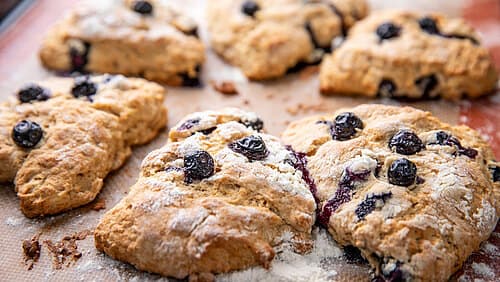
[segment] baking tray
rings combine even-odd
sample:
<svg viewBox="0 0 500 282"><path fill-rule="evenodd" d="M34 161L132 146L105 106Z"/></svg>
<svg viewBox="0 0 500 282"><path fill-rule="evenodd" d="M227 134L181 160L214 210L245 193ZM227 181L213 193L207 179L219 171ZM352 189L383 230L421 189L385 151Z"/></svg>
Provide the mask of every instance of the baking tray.
<svg viewBox="0 0 500 282"><path fill-rule="evenodd" d="M162 146L166 140L168 128L149 144L135 148L133 154L122 168L108 176L101 193L93 203L63 214L39 219L26 219L18 208L19 203L12 185L0 185L0 281L130 281L169 280L159 276L135 270L132 266L113 260L95 249L92 235L75 242L82 257L68 260L58 269L54 268L53 259L44 242L48 240L55 242L73 234L94 229L102 215L126 195L129 188L137 179L141 160L151 151ZM256 112L265 120L267 131L278 136L289 122L313 114L330 112L340 107L353 106L364 103L407 104L391 100L342 97L325 97L319 94L317 67L310 67L281 79L264 83L248 82L238 70L226 64L207 47L207 60L203 70L204 88L167 88L166 104L169 109L169 128L190 112L232 106ZM42 79L53 75L41 67L36 53L45 32L68 9L79 4L77 0L36 0L0 34L0 101L5 100L26 82ZM257 267L244 271L216 276L219 281L370 281L369 268L366 264L347 259L341 250L324 230L315 229L314 236L317 240L311 254L300 256L285 248L279 252L269 271ZM373 9L390 6L427 11L438 10L454 15L462 15L480 31L486 45L490 48L498 66L500 66L500 2L496 0L456 1L393 1L371 0ZM480 130L494 147L497 158L500 158L500 127L497 116L500 109L500 92L489 97L474 101L447 102L443 101L415 102L407 105L430 111L443 120L453 124L464 123ZM471 281L478 279L485 281L500 281L500 226L496 230L479 252L473 254L452 280ZM204 0L170 0L173 4L199 21L202 39L206 41L207 37L204 20ZM42 246L40 260L29 270L23 259L22 242L39 234ZM210 81L229 81L235 84L239 94L230 96L219 93L210 86ZM105 209L99 209L98 204L105 203Z"/></svg>

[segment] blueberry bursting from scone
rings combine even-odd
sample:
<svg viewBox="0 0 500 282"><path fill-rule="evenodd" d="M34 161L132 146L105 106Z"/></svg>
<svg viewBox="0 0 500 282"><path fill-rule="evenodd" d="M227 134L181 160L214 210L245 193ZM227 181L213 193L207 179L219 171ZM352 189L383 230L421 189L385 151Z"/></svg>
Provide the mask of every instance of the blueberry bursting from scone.
<svg viewBox="0 0 500 282"><path fill-rule="evenodd" d="M489 237L498 220L500 179L500 168L494 160L492 150L476 131L464 126L451 126L441 122L429 113L410 108L403 108L379 105L364 105L330 115L306 118L290 124L282 136L284 142L290 145L305 158L301 163L305 164L304 175L312 181L311 191L317 202L317 224L329 230L335 240L348 249L359 249L361 254L375 269L375 281L446 281L462 264L471 253L479 248L480 243ZM384 28L383 34L395 34L389 26Z"/></svg>
<svg viewBox="0 0 500 282"><path fill-rule="evenodd" d="M362 20L350 30L349 36L335 52L323 60L320 72L320 91L325 94L352 95L360 95L372 97L385 97L408 100L423 99L436 99L441 98L455 100L465 97L473 98L489 94L495 89L498 78L492 59L487 49L481 46L477 36L472 28L460 19L448 18L439 14L423 14L399 11L379 11Z"/></svg>
<svg viewBox="0 0 500 282"><path fill-rule="evenodd" d="M131 153L131 146L145 143L152 139L166 123L166 110L163 106L164 89L159 85L140 79L129 79L122 76L105 75L101 76L53 79L35 84L29 84L19 90L17 94L18 100L0 104L0 182L14 182L22 211L27 217L32 217L56 214L89 203L96 197L103 185L103 180L109 172L119 168Z"/></svg>
<svg viewBox="0 0 500 282"><path fill-rule="evenodd" d="M86 7L78 7L52 28L47 35L40 50L40 57L44 66L52 70L84 74L93 72L100 73L116 73L132 76L139 76L152 80L175 86L201 86L201 66L205 60L204 47L198 37L197 24L191 19L184 15L180 14L162 1L156 0L141 1L135 0L121 0L99 5L90 5Z"/></svg>
<svg viewBox="0 0 500 282"><path fill-rule="evenodd" d="M366 0L345 0L341 1L321 0L294 0L290 1L268 0L210 0L207 5L208 27L212 46L216 53L232 64L240 67L245 75L252 80L261 80L277 78L289 73L294 72L306 66L320 63L325 54L331 52L333 42L345 37L349 28L357 21L365 17L368 10Z"/></svg>

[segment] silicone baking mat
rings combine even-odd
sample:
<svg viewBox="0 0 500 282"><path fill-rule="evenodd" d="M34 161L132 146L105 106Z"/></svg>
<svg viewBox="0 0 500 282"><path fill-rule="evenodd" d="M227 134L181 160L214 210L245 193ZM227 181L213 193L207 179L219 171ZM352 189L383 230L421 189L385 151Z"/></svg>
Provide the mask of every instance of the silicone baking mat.
<svg viewBox="0 0 500 282"><path fill-rule="evenodd" d="M76 233L93 229L103 214L117 203L127 192L129 187L137 178L141 161L147 153L165 144L167 128L161 135L148 145L135 148L133 154L124 166L106 179L104 188L95 202L67 213L40 219L26 219L18 208L18 201L12 185L0 185L0 281L126 281L169 280L159 276L138 271L131 266L114 260L96 251L92 236L71 236ZM173 125L185 115L194 111L233 106L257 112L263 119L269 132L278 136L290 121L312 114L329 112L339 107L351 106L366 103L402 104L391 100L370 100L362 98L324 97L319 94L317 68L312 67L278 80L262 83L248 82L238 70L224 63L207 46L207 60L203 70L204 88L168 88L166 103L169 109L169 126ZM79 5L79 0L38 0L29 7L0 34L0 102L16 92L17 88L30 81L42 79L52 74L43 69L38 61L37 50L45 31L71 7ZM296 255L286 248L280 250L270 270L259 268L217 276L219 281L366 281L370 279L369 268L366 264L346 259L341 250L323 230L314 230L314 236L317 240L311 253L305 256ZM456 16L463 16L480 31L484 43L490 48L498 66L500 66L500 2L496 0L477 0L468 2L461 0L436 1L432 0L391 1L371 0L372 8L393 7L430 11L436 10ZM500 108L500 92L492 96L474 101L461 101L456 103L444 101L416 102L409 105L432 112L443 120L452 123L464 123L480 130L496 149L496 157L500 159L500 126L498 115ZM471 281L478 279L485 281L500 281L500 229L497 225L496 231L480 250L469 258L463 269L456 274L452 280ZM199 21L202 39L207 41L204 19L204 1L190 0L171 0L172 4L194 17ZM24 262L22 244L37 234L42 245L40 259L31 268ZM48 246L57 247L48 241L55 243L67 237L64 243L77 245L69 248L71 258L57 268ZM239 94L228 96L217 92L210 85L210 81L229 81L235 84Z"/></svg>

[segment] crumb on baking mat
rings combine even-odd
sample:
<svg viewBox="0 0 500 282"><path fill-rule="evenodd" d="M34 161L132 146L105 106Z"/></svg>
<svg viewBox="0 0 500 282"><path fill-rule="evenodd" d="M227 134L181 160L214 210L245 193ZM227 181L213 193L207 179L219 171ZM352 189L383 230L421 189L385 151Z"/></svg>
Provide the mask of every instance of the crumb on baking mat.
<svg viewBox="0 0 500 282"><path fill-rule="evenodd" d="M222 94L227 95L236 95L239 93L234 83L230 81L224 81L218 82L214 81L210 81L210 83L213 88L213 89Z"/></svg>
<svg viewBox="0 0 500 282"><path fill-rule="evenodd" d="M36 234L38 235L34 235L31 239L24 240L22 245L24 257L24 263L28 266L27 270L29 270L33 269L34 264L37 262L40 256L41 244L40 246L39 240L40 234Z"/></svg>

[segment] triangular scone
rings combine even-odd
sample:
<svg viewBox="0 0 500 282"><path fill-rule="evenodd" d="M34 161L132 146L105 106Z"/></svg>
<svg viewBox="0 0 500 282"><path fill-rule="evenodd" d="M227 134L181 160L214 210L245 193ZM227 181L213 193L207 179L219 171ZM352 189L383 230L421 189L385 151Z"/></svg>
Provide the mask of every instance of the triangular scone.
<svg viewBox="0 0 500 282"><path fill-rule="evenodd" d="M203 45L197 36L197 25L189 18L180 14L159 0L140 1L130 0L102 0L77 8L51 29L47 35L40 50L40 57L43 65L50 69L61 71L95 72L102 73L117 73L132 76L141 76L148 79L171 85L181 85L192 86L199 83L198 79L200 68L205 58Z"/></svg>
<svg viewBox="0 0 500 282"><path fill-rule="evenodd" d="M131 152L131 146L148 142L166 125L166 110L163 105L164 89L159 85L136 78L126 78L120 75L103 75L103 76L71 78L56 78L28 85L19 90L17 99L0 104L0 182L14 182L20 202L22 212L29 217L41 216L59 213L88 203L94 199L102 188L104 178L111 171L120 167Z"/></svg>
<svg viewBox="0 0 500 282"><path fill-rule="evenodd" d="M325 94L355 95L419 99L442 98L455 100L464 97L476 97L488 94L495 89L498 76L488 50L480 45L478 37L471 27L462 20L455 18L448 18L438 14L421 14L397 11L385 11L372 14L350 30L346 41L323 61L320 72L320 91Z"/></svg>
<svg viewBox="0 0 500 282"><path fill-rule="evenodd" d="M232 271L258 265L269 267L275 253L273 247L288 240L303 251L310 246L310 233L315 220L315 203L301 172L295 168L298 161L293 153L283 146L277 138L254 130L251 125L263 123L254 115L235 109L226 109L219 112L200 112L189 116L171 130L169 144L149 154L143 162L139 179L124 199L104 216L95 231L96 247L114 258L130 263L139 269L178 278Z"/></svg>
<svg viewBox="0 0 500 282"><path fill-rule="evenodd" d="M441 122L429 113L415 109L380 105L364 105L349 109L340 109L331 115L309 117L292 123L283 134L284 142L292 145L295 150L306 153L308 157L307 164L310 174L315 180L313 191L319 204L318 223L327 228L337 242L345 246L351 245L359 249L380 276L378 281L446 281L462 264L471 253L479 248L481 242L487 239L497 224L500 212L500 165L494 162L492 150L477 132L465 126L451 126Z"/></svg>
<svg viewBox="0 0 500 282"><path fill-rule="evenodd" d="M215 51L227 61L241 68L244 74L250 79L259 80L276 78L284 75L288 71L310 64L316 64L320 62L325 52L330 52L332 40L337 37L343 37L353 24L367 15L368 8L365 0L236 0L209 0L207 6L208 28L210 32L210 41Z"/></svg>

